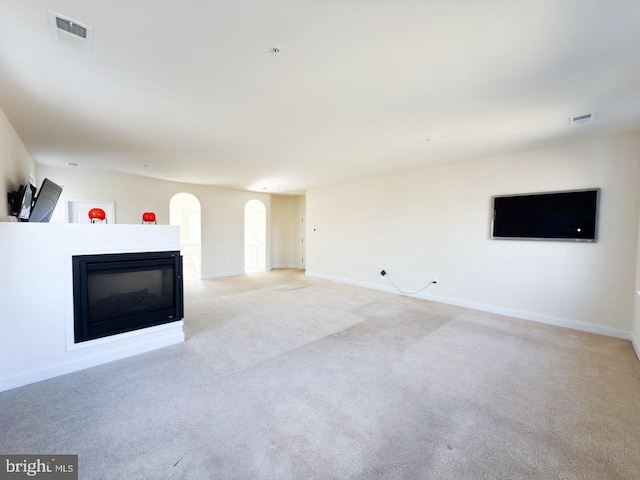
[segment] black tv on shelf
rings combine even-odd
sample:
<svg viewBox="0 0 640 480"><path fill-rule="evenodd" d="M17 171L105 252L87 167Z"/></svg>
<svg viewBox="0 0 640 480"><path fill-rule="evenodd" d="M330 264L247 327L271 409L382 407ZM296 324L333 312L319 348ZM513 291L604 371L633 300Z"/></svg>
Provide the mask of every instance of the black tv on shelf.
<svg viewBox="0 0 640 480"><path fill-rule="evenodd" d="M8 193L8 201L11 207L11 215L16 216L19 221L28 221L30 216L35 196L36 189L32 184L28 183L27 185L21 185L17 191Z"/></svg>
<svg viewBox="0 0 640 480"><path fill-rule="evenodd" d="M21 188L20 201L18 205L17 214L18 219L22 221L28 221L29 217L30 217L36 190L36 188L30 183Z"/></svg>
<svg viewBox="0 0 640 480"><path fill-rule="evenodd" d="M29 222L49 222L61 193L62 188L53 182L46 178L45 178L37 196L29 218Z"/></svg>
<svg viewBox="0 0 640 480"><path fill-rule="evenodd" d="M599 188L589 189L493 196L493 216L491 228L491 239L568 241L577 242L597 242L598 224L598 212L600 192Z"/></svg>

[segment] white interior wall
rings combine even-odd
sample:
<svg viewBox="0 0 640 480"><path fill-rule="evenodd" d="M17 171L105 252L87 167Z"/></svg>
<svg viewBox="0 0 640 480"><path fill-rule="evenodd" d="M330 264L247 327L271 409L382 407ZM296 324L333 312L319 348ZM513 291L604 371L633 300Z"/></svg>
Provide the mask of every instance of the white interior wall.
<svg viewBox="0 0 640 480"><path fill-rule="evenodd" d="M307 193L307 274L389 290L388 278L380 277L380 269L386 269L398 285L409 290L421 288L437 276L441 284L429 288L425 297L545 322L627 337L632 325L638 234L640 167L640 136L630 134L464 163L431 168L420 171L310 189ZM599 242L594 244L539 241L499 241L490 239L491 195L601 187Z"/></svg>
<svg viewBox="0 0 640 480"><path fill-rule="evenodd" d="M301 268L300 225L301 217L300 206L304 206L304 196L272 195L272 264L273 268Z"/></svg>
<svg viewBox="0 0 640 480"><path fill-rule="evenodd" d="M7 193L17 190L20 185L26 184L29 179L29 172L35 177L35 165L18 135L2 110L0 108L0 192L1 198L0 202L6 206L0 210L0 221L6 220L10 213L10 209L7 199Z"/></svg>
<svg viewBox="0 0 640 480"><path fill-rule="evenodd" d="M142 213L146 211L152 211L156 213L159 226L169 224L171 196L184 191L193 195L201 202L202 224L202 278L213 278L244 273L244 209L247 202L252 199L257 199L263 202L267 210L267 227L269 231L270 195L266 194L188 184L117 174L94 172L77 168L61 168L46 166L37 166L37 172L40 179L49 178L63 187L62 196L57 206L56 218L61 218L59 210L64 208L65 198L80 199L111 200L115 202L116 220L118 224L140 224ZM267 242L270 236L267 230Z"/></svg>

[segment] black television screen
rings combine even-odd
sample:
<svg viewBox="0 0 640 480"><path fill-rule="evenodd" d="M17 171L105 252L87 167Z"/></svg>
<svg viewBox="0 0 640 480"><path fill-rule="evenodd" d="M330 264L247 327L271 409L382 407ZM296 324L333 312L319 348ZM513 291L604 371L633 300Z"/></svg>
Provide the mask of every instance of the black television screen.
<svg viewBox="0 0 640 480"><path fill-rule="evenodd" d="M497 196L493 196L493 211L492 232L491 239L524 239L593 242L597 241L598 208L600 189L594 189L566 191L543 193Z"/></svg>
<svg viewBox="0 0 640 480"><path fill-rule="evenodd" d="M36 190L34 186L30 184L25 185L21 185L17 191L12 192L8 192L8 200L10 207L10 214L17 217L21 221L28 221L31 211Z"/></svg>
<svg viewBox="0 0 640 480"><path fill-rule="evenodd" d="M29 222L48 222L52 215L62 190L62 188L50 180L45 178L38 194L29 219Z"/></svg>

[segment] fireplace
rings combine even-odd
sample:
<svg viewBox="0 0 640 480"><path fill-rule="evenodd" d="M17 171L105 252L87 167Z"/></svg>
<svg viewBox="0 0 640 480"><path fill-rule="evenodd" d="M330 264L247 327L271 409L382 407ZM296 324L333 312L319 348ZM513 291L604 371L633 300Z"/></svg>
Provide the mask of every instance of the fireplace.
<svg viewBox="0 0 640 480"><path fill-rule="evenodd" d="M73 256L73 283L75 344L86 341L181 320L183 316L183 293L182 258L179 251L130 253Z"/></svg>

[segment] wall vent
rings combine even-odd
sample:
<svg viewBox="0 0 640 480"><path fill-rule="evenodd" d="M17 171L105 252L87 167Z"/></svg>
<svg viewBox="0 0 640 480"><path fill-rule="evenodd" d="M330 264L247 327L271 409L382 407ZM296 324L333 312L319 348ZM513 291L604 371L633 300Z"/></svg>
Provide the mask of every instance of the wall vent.
<svg viewBox="0 0 640 480"><path fill-rule="evenodd" d="M570 125L575 125L587 123L592 121L595 120L596 114L594 111L593 113L589 113L577 116L571 117L570 116L569 121Z"/></svg>
<svg viewBox="0 0 640 480"><path fill-rule="evenodd" d="M93 28L89 26L76 21L72 19L48 10L49 29L53 39L67 43L75 47L83 49L87 51L92 51L93 45Z"/></svg>

